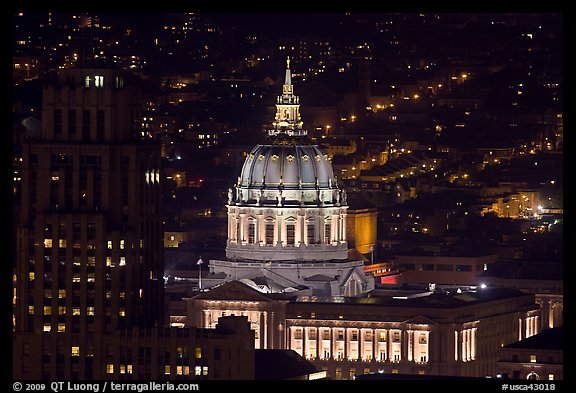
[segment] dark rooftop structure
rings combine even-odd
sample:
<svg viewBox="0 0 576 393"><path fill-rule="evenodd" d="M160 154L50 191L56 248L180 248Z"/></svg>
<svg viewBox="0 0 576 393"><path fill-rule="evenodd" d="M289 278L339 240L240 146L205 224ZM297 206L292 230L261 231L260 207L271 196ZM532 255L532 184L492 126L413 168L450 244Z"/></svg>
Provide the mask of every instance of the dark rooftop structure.
<svg viewBox="0 0 576 393"><path fill-rule="evenodd" d="M503 348L526 349L534 349L557 350L564 350L564 337L563 326L553 328L544 330L537 334L528 338L507 345Z"/></svg>
<svg viewBox="0 0 576 393"><path fill-rule="evenodd" d="M310 375L316 373L316 367L293 350L271 349L255 349L255 380L275 380L298 379L308 379Z"/></svg>
<svg viewBox="0 0 576 393"><path fill-rule="evenodd" d="M398 307L415 307L438 308L455 308L513 297L520 296L525 296L524 292L510 288L478 288L478 290L462 291L455 290L450 292L448 291L422 291L417 293L403 294L396 296L385 296L353 297L335 296L331 297L309 296L303 295L296 298L295 303L303 302L306 303L336 303L349 305L366 306L374 305Z"/></svg>

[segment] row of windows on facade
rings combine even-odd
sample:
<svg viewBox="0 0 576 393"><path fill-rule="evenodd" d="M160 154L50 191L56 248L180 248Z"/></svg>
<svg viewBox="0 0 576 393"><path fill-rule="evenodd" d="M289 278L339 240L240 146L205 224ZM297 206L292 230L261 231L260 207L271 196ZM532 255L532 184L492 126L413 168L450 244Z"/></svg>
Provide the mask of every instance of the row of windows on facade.
<svg viewBox="0 0 576 393"><path fill-rule="evenodd" d="M47 222L44 227L44 247L48 248L52 248L55 241L57 241L60 248L65 248L67 244L67 225L65 222L61 222L56 225ZM82 224L78 222L74 222L72 225L72 239L73 241L81 239L82 229ZM86 235L88 240L96 240L96 230L97 228L96 223L87 223L86 228ZM126 243L125 239L119 239L117 247L122 250L125 249ZM107 239L106 248L110 250L114 249L114 240ZM37 244L34 239L30 239L30 246L32 250ZM139 244L142 249L143 246L143 239L141 239ZM54 230L54 226L58 227L58 234ZM74 242L75 248L78 243Z"/></svg>
<svg viewBox="0 0 576 393"><path fill-rule="evenodd" d="M402 263L398 266L406 270L415 271L448 271L467 272L471 272L475 269L473 265L453 264L435 264L431 263L427 264ZM480 265L476 265L475 271L484 271L488 270L488 264L484 264Z"/></svg>
<svg viewBox="0 0 576 393"><path fill-rule="evenodd" d="M84 281L90 284L96 283L96 273L88 272L87 274L75 273L73 274L72 281L73 284L78 284ZM29 288L34 288L33 284L35 280L36 275L34 271L30 271L28 274L28 278L30 283ZM52 274L49 272L45 272L43 278L43 282L46 284L52 282ZM153 271L149 271L149 280L158 280L158 274ZM112 278L110 274L106 272L105 278L107 283L111 282ZM63 285L68 283L60 279L59 284ZM62 277L67 278L61 274L59 276L61 279Z"/></svg>
<svg viewBox="0 0 576 393"><path fill-rule="evenodd" d="M344 376L343 369L340 367L336 367L334 377L335 380L343 380ZM363 370L363 374L369 374L375 372L384 373L384 369L372 369L369 367L365 367ZM356 378L357 372L356 368L348 368L348 380L352 380ZM393 368L390 371L391 374L398 374L400 369ZM426 374L425 370L418 370L416 375L424 375ZM328 374L328 367L323 366L321 371L326 371Z"/></svg>
<svg viewBox="0 0 576 393"><path fill-rule="evenodd" d="M55 333L80 333L80 319L73 319L71 323L64 323L59 320L55 322L44 322L42 332L47 333L57 332ZM95 333L95 322L92 320L94 316L90 316L86 321L85 328L85 333ZM112 333L113 329L112 324L112 316L106 316L104 321L103 328L106 333ZM34 324L32 319L27 320L28 325L27 330L31 332L34 328ZM119 316L118 322L118 327L125 327L124 318Z"/></svg>
<svg viewBox="0 0 576 393"><path fill-rule="evenodd" d="M376 337L378 342L388 342L388 331L378 331ZM345 334L344 329L335 329L335 339L343 342ZM349 337L351 341L359 341L359 330L355 329L349 332ZM307 340L317 340L317 329L308 329ZM303 328L294 328L294 339L301 340L303 339ZM331 329L322 329L322 335L321 333L322 340L331 340ZM391 342L400 342L400 331L391 331ZM371 331L364 331L363 340L372 342L373 336ZM427 333L420 333L419 338L419 344L427 344Z"/></svg>
<svg viewBox="0 0 576 393"><path fill-rule="evenodd" d="M44 299L58 299L62 300L66 300L69 292L65 289L44 289ZM121 291L117 292L118 296L117 298L122 302L126 299L126 291ZM104 295L106 300L112 299L112 291L105 291ZM79 298L80 294L80 290L73 290L73 294L74 298ZM73 308L73 315L80 315L80 308ZM34 315L34 306L29 306L29 313ZM140 298L142 294L142 288L139 291ZM64 306L63 313L64 315L66 310ZM90 311L90 306L86 310ZM93 315L89 312L88 312L88 315ZM48 315L51 313L49 311Z"/></svg>
<svg viewBox="0 0 576 393"><path fill-rule="evenodd" d="M81 127L83 140L89 141L92 127L92 110L82 110ZM103 141L105 132L105 110L96 110L96 140ZM72 136L76 135L78 123L77 112L75 109L69 109L67 113L67 129L68 135ZM63 134L63 114L61 109L54 109L53 125L53 129L56 136Z"/></svg>
<svg viewBox="0 0 576 393"><path fill-rule="evenodd" d="M72 271L74 275L74 278L79 277L79 279L72 282L79 282L82 276L80 275L82 267L86 267L86 277L89 279L94 277L96 262L96 257L94 256L88 255L85 259L77 255L75 255L72 262ZM122 267L126 266L126 256L115 257L107 256L105 260L105 267L108 268ZM55 263L57 260L57 270L62 274L68 270L68 260L66 255L60 255L58 259L55 259ZM43 273L51 273L53 269L51 257L45 254L44 260ZM30 259L28 268L30 273L35 273L36 262L34 259ZM36 275L32 274L29 276L29 280L33 281ZM137 260L141 263L144 257L140 255ZM92 282L95 280L88 280L88 282ZM107 273L110 271L107 268Z"/></svg>
<svg viewBox="0 0 576 393"><path fill-rule="evenodd" d="M49 238L45 238L43 244L45 248L53 248L54 242L58 242L58 248L66 248L68 244L66 237L66 229L65 224L60 224L60 230L58 234L61 238L57 239ZM107 240L106 250L114 250L114 240ZM126 243L124 239L120 239L117 247L121 250L125 250ZM78 238L80 235L79 223L77 229L75 225L75 229L73 232L73 238ZM94 227L92 233L89 232L88 238L95 239L95 229ZM49 236L52 234L50 230L46 229L45 235ZM74 247L79 248L80 243L74 241ZM143 241L144 240L140 239L140 247L144 246L143 245Z"/></svg>
<svg viewBox="0 0 576 393"><path fill-rule="evenodd" d="M265 244L274 244L275 226L274 222L265 222ZM286 243L289 245L294 245L296 237L296 224L288 222L286 224ZM313 244L317 243L315 238L316 234L316 226L312 223L308 223L306 227L306 244ZM248 224L247 242L251 244L256 244L256 224L250 221ZM324 236L325 242L329 243L331 240L331 223L328 221L325 225ZM236 234L241 233L241 223L237 222ZM235 240L234 236L231 240ZM246 242L246 239L242 240Z"/></svg>
<svg viewBox="0 0 576 393"><path fill-rule="evenodd" d="M390 332L392 336L390 342L386 331L379 331L377 341L373 340L372 331L363 329L362 338L360 342L357 329L351 329L346 333L341 329L334 328L334 338L330 340L331 334L330 329L324 330L322 334L323 339L316 343L316 327L308 331L309 340L302 340L302 328L293 328L293 334L288 346L301 355L311 359L331 359L334 353L334 359L341 360L385 361L398 362L402 361L401 332L393 330ZM461 331L454 331L454 361L461 359L464 362L475 360L477 351L476 328L468 328ZM408 333L406 340L408 344L405 355L406 360L418 363L428 363L428 332L419 332ZM344 340L347 335L348 340Z"/></svg>
<svg viewBox="0 0 576 393"><path fill-rule="evenodd" d="M73 165L74 161L74 155L68 154L52 154L50 162L52 168L65 168ZM81 166L92 167L100 167L102 164L102 156L98 155L87 155L81 154L79 157L79 162ZM37 165L39 160L38 154L33 153L29 155L29 160L31 165ZM130 156L122 156L122 166L125 167L129 166L130 162Z"/></svg>
<svg viewBox="0 0 576 393"><path fill-rule="evenodd" d="M66 315L67 311L67 306L60 306L54 307L55 312L57 308L57 314L52 312L54 308L51 306L43 306L43 315L45 316L58 315L62 316ZM94 316L95 309L94 306L89 306L84 308L84 313L81 312L83 308L77 307L72 307L72 316L80 316L83 314L87 316ZM29 315L35 315L35 306L31 305L27 307ZM125 307L120 307L118 312L119 316L125 316ZM106 316L111 316L111 309L106 306L105 311ZM124 297L121 298L124 299Z"/></svg>
<svg viewBox="0 0 576 393"><path fill-rule="evenodd" d="M173 367L170 365L164 365L164 375L191 375L191 366L184 365L185 366L180 366L180 365ZM123 365L119 365L115 368L115 364L107 364L106 369L106 374L113 374L117 372L121 374L133 374L133 365L129 364ZM208 366L192 366L193 371L195 376L208 376Z"/></svg>
<svg viewBox="0 0 576 393"><path fill-rule="evenodd" d="M85 80L83 84L84 88L89 88L93 86L99 88L104 88L104 76L100 75L87 75L82 79ZM119 89L124 87L124 78L117 75L114 79L114 87Z"/></svg>
<svg viewBox="0 0 576 393"><path fill-rule="evenodd" d="M73 197L72 170L68 169L65 173L53 172L51 176L50 197L51 206L57 208L63 200L64 207L71 207L73 203ZM93 196L93 204L97 209L102 205L102 176L101 172L94 172L90 189ZM89 201L88 182L87 172L81 168L79 175L79 203L80 207L87 207ZM128 214L128 177L126 173L122 174L121 201L124 215ZM158 170L145 171L145 178L146 184L160 184L160 175ZM37 200L36 194L37 190L35 183L37 176L33 176L33 184L31 190L31 203L35 204ZM147 194L145 193L141 201L142 206L147 201L153 203L153 198L146 198ZM64 179L64 195L60 195L60 182L62 176Z"/></svg>

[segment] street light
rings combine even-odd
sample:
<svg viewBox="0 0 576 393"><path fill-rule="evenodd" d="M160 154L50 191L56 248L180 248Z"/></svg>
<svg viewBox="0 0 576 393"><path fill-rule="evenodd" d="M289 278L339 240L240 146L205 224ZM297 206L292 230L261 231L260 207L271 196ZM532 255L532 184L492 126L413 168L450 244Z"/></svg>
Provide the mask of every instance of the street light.
<svg viewBox="0 0 576 393"><path fill-rule="evenodd" d="M201 269L201 265L203 264L203 260L200 258L197 262L198 267L199 265L199 288L200 292L202 290Z"/></svg>

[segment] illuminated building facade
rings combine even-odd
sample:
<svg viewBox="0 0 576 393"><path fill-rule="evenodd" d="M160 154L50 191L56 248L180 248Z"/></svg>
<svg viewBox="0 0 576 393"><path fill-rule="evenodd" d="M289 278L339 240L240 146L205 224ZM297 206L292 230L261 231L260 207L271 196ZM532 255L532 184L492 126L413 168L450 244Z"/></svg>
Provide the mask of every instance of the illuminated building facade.
<svg viewBox="0 0 576 393"><path fill-rule="evenodd" d="M354 375L373 372L477 377L496 376L500 347L537 334L540 330L540 310L534 299L534 295L511 289L489 288L472 291L456 291L418 292L389 294L379 293L362 297L331 296L327 297L299 295L289 298L283 294L263 293L240 281L231 281L187 299L188 311L186 324L193 327L213 327L221 316L236 315L247 317L254 331L255 348L283 348L293 350L310 361L320 370L325 371L330 379L352 379Z"/></svg>
<svg viewBox="0 0 576 393"><path fill-rule="evenodd" d="M311 293L325 295L358 295L369 292L374 286L373 279L363 272L363 261L349 258L348 245L346 234L348 209L346 191L339 188L327 155L317 146L309 142L301 120L299 97L294 94L288 61L282 93L277 99L275 118L266 143L255 146L247 156L237 183L228 193L228 237L226 249L227 260L210 260L210 273L226 273L227 280L244 278L252 281L255 286L261 285L268 292L294 291L307 290ZM256 283L261 276L266 280L265 284Z"/></svg>

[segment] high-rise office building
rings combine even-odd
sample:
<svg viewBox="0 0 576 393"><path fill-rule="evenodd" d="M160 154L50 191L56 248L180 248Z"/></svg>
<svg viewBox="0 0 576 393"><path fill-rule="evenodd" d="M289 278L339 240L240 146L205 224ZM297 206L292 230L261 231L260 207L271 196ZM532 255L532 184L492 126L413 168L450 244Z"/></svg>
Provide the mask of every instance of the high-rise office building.
<svg viewBox="0 0 576 393"><path fill-rule="evenodd" d="M15 355L24 354L14 375L32 374L41 377L80 377L74 366L57 360L78 352L79 370L87 369L92 358L100 356L95 340L103 334L134 326L163 325L163 257L159 186L160 152L158 143L142 139L139 134L140 102L139 88L132 76L119 70L101 69L65 69L43 89L42 132L40 140L26 141L22 147L22 181L20 209L17 225ZM31 369L35 357L42 358L42 370Z"/></svg>

